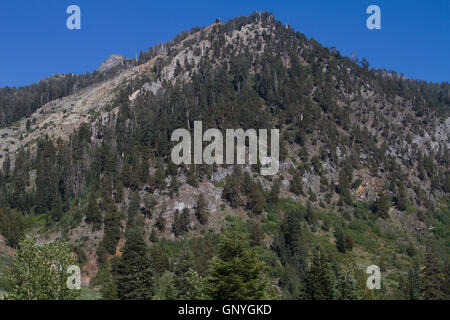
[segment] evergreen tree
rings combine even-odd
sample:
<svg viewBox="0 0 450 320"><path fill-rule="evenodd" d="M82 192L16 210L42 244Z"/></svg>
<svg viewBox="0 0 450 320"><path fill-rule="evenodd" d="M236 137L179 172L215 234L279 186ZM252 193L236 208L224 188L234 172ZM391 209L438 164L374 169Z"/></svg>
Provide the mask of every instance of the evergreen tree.
<svg viewBox="0 0 450 320"><path fill-rule="evenodd" d="M294 173L292 183L291 181L290 191L297 195L304 195L303 188L303 183L301 175L299 170L296 169Z"/></svg>
<svg viewBox="0 0 450 320"><path fill-rule="evenodd" d="M121 236L121 221L119 213L118 213L114 204L108 204L107 207L105 216L104 221L104 236L102 244L109 254L115 254L117 244Z"/></svg>
<svg viewBox="0 0 450 320"><path fill-rule="evenodd" d="M342 230L343 229L338 228L335 232L336 242L336 246L339 251L339 252L344 253L346 252L346 248L345 243L344 234Z"/></svg>
<svg viewBox="0 0 450 320"><path fill-rule="evenodd" d="M317 247L313 255L312 264L305 274L303 282L302 295L303 298L309 300L333 300L336 296L336 292L335 275L328 259L324 253Z"/></svg>
<svg viewBox="0 0 450 320"><path fill-rule="evenodd" d="M175 211L174 218L174 222L172 228L172 230L176 237L180 236L184 234L189 230L190 216L189 210L188 208L184 208L181 213L177 210Z"/></svg>
<svg viewBox="0 0 450 320"><path fill-rule="evenodd" d="M265 296L265 291L267 284L264 279L262 271L264 266L253 249L250 249L247 241L238 233L233 226L222 235L217 256L211 260L210 265L209 277L207 279L207 290L208 294L212 299L223 300L248 300L263 299Z"/></svg>
<svg viewBox="0 0 450 320"><path fill-rule="evenodd" d="M264 208L264 195L262 191L260 189L258 184L256 183L252 183L250 189L249 195L248 197L247 208L251 210L252 210L252 212L256 214L260 214L263 212Z"/></svg>
<svg viewBox="0 0 450 320"><path fill-rule="evenodd" d="M253 224L252 229L250 236L250 242L252 246L257 246L261 245L264 235L260 225L259 223L255 221Z"/></svg>
<svg viewBox="0 0 450 320"><path fill-rule="evenodd" d="M169 193L172 198L174 195L178 196L179 194L179 184L178 180L176 176L171 176L171 179L169 187Z"/></svg>
<svg viewBox="0 0 450 320"><path fill-rule="evenodd" d="M444 278L443 284L442 285L442 289L446 300L450 300L450 260L448 257L445 263L443 272Z"/></svg>
<svg viewBox="0 0 450 320"><path fill-rule="evenodd" d="M110 276L107 281L106 281L102 287L101 291L102 299L105 300L115 300L118 298L117 287L116 283L114 278Z"/></svg>
<svg viewBox="0 0 450 320"><path fill-rule="evenodd" d="M209 214L207 204L204 198L203 194L200 194L197 200L197 204L195 214L196 212L196 216L200 223L200 224L204 225L207 224L208 218L209 218Z"/></svg>
<svg viewBox="0 0 450 320"><path fill-rule="evenodd" d="M422 286L419 267L417 264L413 264L415 265L409 270L408 275L408 287L407 285L408 292L408 296L410 300L420 300L422 296Z"/></svg>
<svg viewBox="0 0 450 320"><path fill-rule="evenodd" d="M435 254L433 243L428 239L426 247L426 266L424 270L423 278L424 286L423 296L425 300L438 300L442 299L441 282L442 281L441 274Z"/></svg>
<svg viewBox="0 0 450 320"><path fill-rule="evenodd" d="M92 223L93 225L93 231L98 231L101 227L102 217L99 209L97 203L95 192L91 191L89 194L88 204L86 212L86 222L88 223Z"/></svg>
<svg viewBox="0 0 450 320"><path fill-rule="evenodd" d="M139 215L140 211L140 199L139 192L135 191L131 191L130 198L129 207L128 205L127 215L126 232L125 236L129 235L128 234L128 230L131 230L137 219L142 217Z"/></svg>
<svg viewBox="0 0 450 320"><path fill-rule="evenodd" d="M225 180L225 184L222 196L224 200L227 200L232 208L236 208L241 205L242 205L242 200L241 196L239 192L240 189L239 180L237 176L233 174L234 175L228 175Z"/></svg>
<svg viewBox="0 0 450 320"><path fill-rule="evenodd" d="M338 273L336 282L337 294L336 299L341 300L360 300L361 296L358 288L358 284L353 272L351 268L347 267L343 267Z"/></svg>
<svg viewBox="0 0 450 320"><path fill-rule="evenodd" d="M268 195L267 200L270 203L277 203L279 199L280 188L281 182L281 178L278 178L273 182L272 187Z"/></svg>
<svg viewBox="0 0 450 320"><path fill-rule="evenodd" d="M6 212L0 207L0 233L4 235L6 239L6 243L13 248L17 248L20 241L25 237L24 230L24 221L23 216L19 213L15 213L10 211Z"/></svg>
<svg viewBox="0 0 450 320"><path fill-rule="evenodd" d="M160 213L157 218L155 224L156 228L161 232L164 232L165 230L166 224L166 220L163 215L163 213Z"/></svg>
<svg viewBox="0 0 450 320"><path fill-rule="evenodd" d="M137 226L133 226L131 230L129 231L126 243L123 249L123 254L117 267L117 293L119 298L123 300L150 300L153 296L153 277L150 260L147 254L147 247L145 243L143 230Z"/></svg>

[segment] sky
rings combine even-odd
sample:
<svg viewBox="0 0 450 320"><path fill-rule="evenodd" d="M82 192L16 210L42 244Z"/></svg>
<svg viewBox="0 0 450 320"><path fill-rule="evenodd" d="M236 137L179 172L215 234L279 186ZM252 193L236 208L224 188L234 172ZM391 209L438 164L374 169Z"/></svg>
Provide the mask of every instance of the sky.
<svg viewBox="0 0 450 320"><path fill-rule="evenodd" d="M113 53L132 58L141 50L146 51L153 45L173 39L178 33L196 26L206 26L212 24L218 16L224 21L237 16L248 15L256 10L273 12L276 19L328 47L335 46L343 55L350 56L354 51L361 60L364 56L370 63L370 67L396 71L410 78L435 82L450 81L450 0L347 0L343 1L329 0L292 0L288 1L242 0L210 1L96 0L1 0L0 8L0 86L22 86L36 82L55 73L77 73L92 72ZM365 24L369 15L365 12L369 5L378 5L381 10L381 30L369 30ZM78 5L81 10L81 30L69 30L65 23L69 16L66 12L68 5Z"/></svg>

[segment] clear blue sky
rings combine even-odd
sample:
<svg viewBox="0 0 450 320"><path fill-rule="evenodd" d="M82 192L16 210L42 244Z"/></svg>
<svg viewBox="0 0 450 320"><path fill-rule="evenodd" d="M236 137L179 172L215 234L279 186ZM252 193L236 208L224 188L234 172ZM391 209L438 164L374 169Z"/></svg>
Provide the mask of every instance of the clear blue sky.
<svg viewBox="0 0 450 320"><path fill-rule="evenodd" d="M346 56L354 52L361 58L366 57L372 67L393 70L412 78L436 82L450 80L450 0L344 0L313 0L267 1L261 0L193 1L111 0L107 1L93 0L1 0L0 5L0 87L30 84L55 73L82 73L95 70L111 53L132 57L141 50L146 50L156 43L168 41L181 31L196 26L206 26L214 22L216 17L226 20L232 17L249 14L255 10L271 11L279 21L290 24L292 28L314 38L327 47L335 46ZM66 27L66 9L71 3L81 7L82 30L69 31ZM366 25L366 7L376 3L381 9L381 30L367 30Z"/></svg>

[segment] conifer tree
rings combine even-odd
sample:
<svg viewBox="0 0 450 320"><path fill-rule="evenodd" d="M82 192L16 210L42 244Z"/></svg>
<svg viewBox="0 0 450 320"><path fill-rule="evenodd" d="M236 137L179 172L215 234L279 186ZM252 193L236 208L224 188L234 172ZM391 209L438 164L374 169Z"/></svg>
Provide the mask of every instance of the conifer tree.
<svg viewBox="0 0 450 320"><path fill-rule="evenodd" d="M272 185L272 187L267 197L267 201L270 203L277 203L279 199L280 188L281 182L281 178L276 178Z"/></svg>
<svg viewBox="0 0 450 320"><path fill-rule="evenodd" d="M97 203L95 193L96 192L92 191L89 194L88 204L86 212L86 222L88 223L92 223L93 225L93 231L98 231L101 227L102 217L99 209Z"/></svg>
<svg viewBox="0 0 450 320"><path fill-rule="evenodd" d="M341 300L360 300L361 296L358 288L358 284L356 279L351 268L347 267L343 267L338 273L336 282L337 294L336 299Z"/></svg>
<svg viewBox="0 0 450 320"><path fill-rule="evenodd" d="M197 204L195 213L198 220L199 220L200 224L204 225L207 223L209 216L209 214L206 201L205 200L203 194L200 194L197 200Z"/></svg>
<svg viewBox="0 0 450 320"><path fill-rule="evenodd" d="M258 214L262 213L264 209L264 195L260 189L258 184L256 183L252 183L250 188L250 192L248 196L248 200L247 207L248 209L252 210L253 213Z"/></svg>
<svg viewBox="0 0 450 320"><path fill-rule="evenodd" d="M343 230L339 228L335 230L336 244L336 246L339 251L339 252L344 253L346 252L346 249L344 235Z"/></svg>
<svg viewBox="0 0 450 320"><path fill-rule="evenodd" d="M123 249L123 254L117 267L117 292L119 299L126 300L150 300L153 296L153 277L150 260L147 253L147 247L144 238L144 233L141 227L136 223L128 233L127 241Z"/></svg>
<svg viewBox="0 0 450 320"><path fill-rule="evenodd" d="M235 227L231 227L222 235L217 256L211 260L210 265L209 277L207 279L207 291L210 298L220 300L248 300L263 299L265 296L265 291L267 284L262 273L264 265L259 259L255 251L249 247L248 242L238 232Z"/></svg>
<svg viewBox="0 0 450 320"><path fill-rule="evenodd" d="M435 254L433 243L428 239L426 247L426 265L423 276L424 286L423 296L425 300L437 300L442 299L441 282L441 274Z"/></svg>
<svg viewBox="0 0 450 320"><path fill-rule="evenodd" d="M420 300L422 296L422 286L419 267L417 264L413 264L415 265L409 270L408 275L408 287L407 285L408 292L408 296L410 300Z"/></svg>
<svg viewBox="0 0 450 320"><path fill-rule="evenodd" d="M303 282L302 295L303 298L309 300L333 300L336 296L336 292L335 275L332 269L331 265L326 256L319 248L316 248L313 255L312 264L305 274Z"/></svg>
<svg viewBox="0 0 450 320"><path fill-rule="evenodd" d="M120 215L117 210L114 204L108 204L107 207L105 216L104 221L104 237L102 243L105 248L109 254L115 254L117 244L121 236L121 222Z"/></svg>
<svg viewBox="0 0 450 320"><path fill-rule="evenodd" d="M303 188L303 183L302 178L300 174L300 171L296 169L294 173L292 182L290 187L290 191L297 195L304 195Z"/></svg>

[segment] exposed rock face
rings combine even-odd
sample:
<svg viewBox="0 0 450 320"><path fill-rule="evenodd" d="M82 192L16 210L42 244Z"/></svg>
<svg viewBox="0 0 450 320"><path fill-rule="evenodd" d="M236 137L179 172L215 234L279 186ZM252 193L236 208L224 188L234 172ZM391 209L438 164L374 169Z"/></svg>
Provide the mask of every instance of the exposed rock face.
<svg viewBox="0 0 450 320"><path fill-rule="evenodd" d="M128 60L126 58L120 55L113 54L106 60L105 60L97 70L97 71L101 72L105 72L114 68L118 66L119 65L123 64L125 60Z"/></svg>

